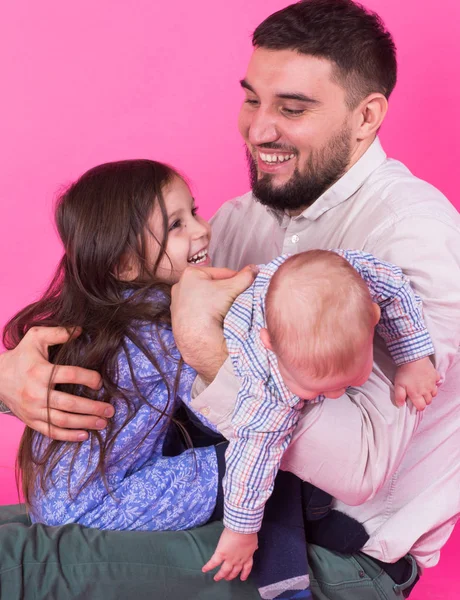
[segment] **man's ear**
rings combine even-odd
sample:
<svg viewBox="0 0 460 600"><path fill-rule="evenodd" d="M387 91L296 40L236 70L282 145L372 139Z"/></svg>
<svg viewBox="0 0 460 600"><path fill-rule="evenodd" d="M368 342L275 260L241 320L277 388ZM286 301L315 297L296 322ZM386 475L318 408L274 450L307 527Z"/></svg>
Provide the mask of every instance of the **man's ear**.
<svg viewBox="0 0 460 600"><path fill-rule="evenodd" d="M266 328L262 328L260 331L260 336L262 343L266 349L273 351L271 350L273 350L268 330Z"/></svg>
<svg viewBox="0 0 460 600"><path fill-rule="evenodd" d="M385 117L388 107L388 101L381 93L373 93L362 101L356 111L358 121L357 140L364 140L376 135Z"/></svg>

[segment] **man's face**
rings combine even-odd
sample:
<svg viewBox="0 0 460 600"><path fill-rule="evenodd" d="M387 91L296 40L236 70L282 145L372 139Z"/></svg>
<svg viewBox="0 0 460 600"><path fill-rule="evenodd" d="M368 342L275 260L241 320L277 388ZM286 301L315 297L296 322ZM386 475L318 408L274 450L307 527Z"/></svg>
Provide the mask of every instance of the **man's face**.
<svg viewBox="0 0 460 600"><path fill-rule="evenodd" d="M246 96L239 115L239 130L246 143L253 190L256 196L262 203L275 208L295 213L310 205L347 171L353 150L352 137L351 113L346 103L346 90L332 79L332 63L326 60L288 50L275 51L259 48L254 51L242 86Z"/></svg>

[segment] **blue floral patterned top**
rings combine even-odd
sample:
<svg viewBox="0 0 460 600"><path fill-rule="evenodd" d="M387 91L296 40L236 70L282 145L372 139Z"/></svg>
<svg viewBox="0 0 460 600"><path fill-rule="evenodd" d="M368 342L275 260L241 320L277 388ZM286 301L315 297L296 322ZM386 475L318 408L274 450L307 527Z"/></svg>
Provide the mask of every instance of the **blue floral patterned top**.
<svg viewBox="0 0 460 600"><path fill-rule="evenodd" d="M52 525L75 523L94 528L117 530L182 530L202 525L209 520L215 507L218 485L218 470L216 452L214 446L186 450L177 456L164 456L162 450L166 432L166 417L158 414L168 406L168 395L166 386L145 355L127 339L126 346L134 368L139 389L152 406L138 399L134 416L117 437L107 463L106 475L110 494L98 475L78 494L86 470L97 463L98 452L93 450L93 457L89 459L91 440L82 443L75 462L71 465L73 452L66 452L52 472L52 480L44 494L38 485L32 500L31 521ZM167 329L160 331L161 343L155 330L149 325L140 328L139 333L157 359L172 391L178 366L178 354L171 331ZM167 409L168 415L182 402L189 404L191 388L196 374L189 366L183 365L177 397ZM118 361L118 387L133 394L134 388L125 351L121 349ZM119 398L114 398L112 402L116 409L114 418L116 430L127 416L127 405ZM46 447L47 438L40 437L35 448ZM206 426L213 427L201 415L197 415ZM145 440L139 444L148 429L153 428ZM69 495L68 478L70 473L71 486Z"/></svg>

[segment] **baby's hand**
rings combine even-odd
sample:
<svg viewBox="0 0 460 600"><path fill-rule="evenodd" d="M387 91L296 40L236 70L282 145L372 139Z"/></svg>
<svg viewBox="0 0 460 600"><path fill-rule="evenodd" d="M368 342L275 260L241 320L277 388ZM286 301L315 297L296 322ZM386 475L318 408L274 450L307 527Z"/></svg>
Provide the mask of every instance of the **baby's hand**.
<svg viewBox="0 0 460 600"><path fill-rule="evenodd" d="M220 569L214 577L215 582L224 579L228 581L234 579L241 573L240 579L245 582L251 571L253 563L253 555L258 546L256 533L250 534L237 533L225 528L221 536L215 551L210 560L206 563L202 569L203 572L207 572L222 564Z"/></svg>
<svg viewBox="0 0 460 600"><path fill-rule="evenodd" d="M429 358L427 357L422 359L409 363L403 365L397 368L395 379L395 402L397 406L402 406L408 397L418 410L424 410L427 405L431 404L432 400L437 394L437 384L441 377L432 364Z"/></svg>

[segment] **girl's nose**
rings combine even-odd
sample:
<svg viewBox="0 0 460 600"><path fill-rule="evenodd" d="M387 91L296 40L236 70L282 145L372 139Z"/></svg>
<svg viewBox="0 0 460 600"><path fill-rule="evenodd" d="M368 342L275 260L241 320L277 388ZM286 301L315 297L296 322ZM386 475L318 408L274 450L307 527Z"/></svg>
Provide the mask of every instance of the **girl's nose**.
<svg viewBox="0 0 460 600"><path fill-rule="evenodd" d="M209 236L210 232L210 227L209 223L201 218L199 217L195 219L195 223L193 228L192 235L193 239L200 239L198 238Z"/></svg>

